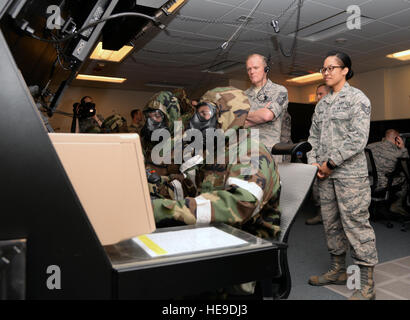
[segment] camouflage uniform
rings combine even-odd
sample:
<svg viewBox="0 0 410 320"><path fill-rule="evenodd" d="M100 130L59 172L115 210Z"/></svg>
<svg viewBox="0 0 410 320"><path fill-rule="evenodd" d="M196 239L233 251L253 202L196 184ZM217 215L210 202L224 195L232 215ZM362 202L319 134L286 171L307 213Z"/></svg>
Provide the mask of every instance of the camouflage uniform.
<svg viewBox="0 0 410 320"><path fill-rule="evenodd" d="M375 243L375 235L369 221L370 190L366 157L364 151L368 138L370 123L371 104L368 98L359 90L351 87L347 82L332 102L333 95L329 94L318 102L313 117L308 141L312 146L312 151L308 153L308 164L317 163L321 164L330 158L337 166L328 179L319 181L319 190L322 216L327 240L328 249L331 254L337 256L345 254L350 244L353 261L357 264L365 266L375 266L378 261Z"/></svg>
<svg viewBox="0 0 410 320"><path fill-rule="evenodd" d="M166 127L172 138L174 133L174 121L180 120L180 106L178 100L171 92L167 91L161 91L152 96L146 105L143 110L144 112L148 110L160 110L165 115L165 119L164 119ZM155 169L159 175L166 176L174 172L179 172L174 165L164 164L155 164L151 156L151 152L154 146L158 144L158 141L151 141L149 137L145 136L141 130L141 142L147 168Z"/></svg>
<svg viewBox="0 0 410 320"><path fill-rule="evenodd" d="M157 223L170 218L188 224L208 224L214 222L222 222L242 228L261 237L270 238L277 238L280 232L280 211L279 206L280 184L277 167L269 151L261 143L256 145L259 152L258 158L252 160L257 164L256 173L244 176L240 169L249 168L249 163L245 164L239 163L230 164L228 159L229 149L238 150L238 145L245 146L246 155L250 158L251 152L251 142L248 129L248 136L235 144L230 145L227 143L225 149L225 164L198 164L194 170L195 176L194 181L196 188L193 193L181 200L158 199L153 201L155 219ZM218 123L223 131L233 128L235 133L239 128L243 128L250 107L247 97L242 91L232 87L216 88L206 93L200 100L216 104L219 111Z"/></svg>
<svg viewBox="0 0 410 320"><path fill-rule="evenodd" d="M141 130L143 126L143 124L138 124L132 123L128 128L128 132L131 133L135 133L140 134Z"/></svg>
<svg viewBox="0 0 410 320"><path fill-rule="evenodd" d="M283 112L282 126L281 129L281 137L280 141L281 143L292 144L291 135L291 117L287 109ZM283 155L283 162L291 162L291 156L289 155Z"/></svg>
<svg viewBox="0 0 410 320"><path fill-rule="evenodd" d="M113 114L106 118L102 124L101 129L102 133L128 133L128 129L126 119L120 115L118 114Z"/></svg>
<svg viewBox="0 0 410 320"><path fill-rule="evenodd" d="M101 128L97 121L93 118L95 117L88 117L90 118L83 119L79 119L79 125L80 133L101 133ZM100 121L103 122L104 120L104 118L100 115L98 114L97 116Z"/></svg>
<svg viewBox="0 0 410 320"><path fill-rule="evenodd" d="M188 124L190 119L191 119L195 112L195 108L192 105L190 99L188 99L187 95L184 89L177 89L173 92L176 97L177 97L180 104L181 110L181 120L183 124L183 127L186 128Z"/></svg>
<svg viewBox="0 0 410 320"><path fill-rule="evenodd" d="M275 117L273 120L265 123L254 126L250 129L259 129L259 136L261 141L270 152L273 146L281 141L281 133L283 116L288 106L288 93L286 88L274 83L268 79L268 80L265 86L261 88L260 92L256 92L253 86L244 92L248 96L251 106L250 112L266 107L274 113ZM282 162L282 156L274 156L274 158L278 163ZM267 99L263 99L266 95Z"/></svg>
<svg viewBox="0 0 410 320"><path fill-rule="evenodd" d="M386 174L393 172L395 168L398 158L408 158L409 156L408 152L406 148L399 149L395 144L387 140L383 139L382 141L373 143L367 146L372 152L374 159L377 171L378 183L377 188L386 188L388 183L387 179ZM396 177L393 181L393 185L399 185L405 183L405 177L403 173L400 177Z"/></svg>

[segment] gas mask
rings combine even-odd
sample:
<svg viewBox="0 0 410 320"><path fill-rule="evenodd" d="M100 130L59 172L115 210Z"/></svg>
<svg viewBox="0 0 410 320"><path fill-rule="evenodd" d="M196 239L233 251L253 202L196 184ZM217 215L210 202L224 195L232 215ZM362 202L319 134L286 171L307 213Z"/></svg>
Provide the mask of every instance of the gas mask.
<svg viewBox="0 0 410 320"><path fill-rule="evenodd" d="M189 126L192 129L196 129L201 131L204 137L206 129L217 129L217 109L215 105L211 103L206 102L202 102L197 105L195 115L191 118Z"/></svg>
<svg viewBox="0 0 410 320"><path fill-rule="evenodd" d="M150 140L151 140L151 136L154 131L159 129L168 130L167 126L166 125L165 116L163 112L159 110L151 110L153 109L144 111L144 115L146 120L144 125L141 131L141 135L145 137L145 139Z"/></svg>
<svg viewBox="0 0 410 320"><path fill-rule="evenodd" d="M146 121L145 125L148 131L152 132L158 129L165 128L166 128L165 121L165 116L162 111L158 110L149 110L144 112L145 117Z"/></svg>

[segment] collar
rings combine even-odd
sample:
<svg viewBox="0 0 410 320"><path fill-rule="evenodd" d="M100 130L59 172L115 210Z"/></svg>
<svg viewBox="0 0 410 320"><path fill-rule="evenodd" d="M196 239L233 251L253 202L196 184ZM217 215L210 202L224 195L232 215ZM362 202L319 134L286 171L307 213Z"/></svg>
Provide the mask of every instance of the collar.
<svg viewBox="0 0 410 320"><path fill-rule="evenodd" d="M350 89L350 86L348 82L346 81L344 85L341 90L340 90L336 99L339 97L345 97ZM332 91L328 93L328 95L324 98L323 98L326 103L331 104L332 100L333 91Z"/></svg>
<svg viewBox="0 0 410 320"><path fill-rule="evenodd" d="M254 97L258 94L254 92L256 87L253 84L250 88L245 91L246 94L251 96ZM265 90L269 88L273 85L273 82L269 79L267 79L267 81L265 85L260 88L258 92L261 90L265 89Z"/></svg>

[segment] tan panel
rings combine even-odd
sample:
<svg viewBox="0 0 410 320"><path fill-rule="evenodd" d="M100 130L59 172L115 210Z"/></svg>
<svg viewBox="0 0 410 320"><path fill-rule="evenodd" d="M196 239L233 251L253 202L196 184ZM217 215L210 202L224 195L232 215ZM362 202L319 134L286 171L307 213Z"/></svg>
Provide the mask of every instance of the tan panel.
<svg viewBox="0 0 410 320"><path fill-rule="evenodd" d="M49 136L88 217L102 245L108 245L143 234L150 233L155 230L155 224L149 192L139 137L137 134L78 134L50 133Z"/></svg>

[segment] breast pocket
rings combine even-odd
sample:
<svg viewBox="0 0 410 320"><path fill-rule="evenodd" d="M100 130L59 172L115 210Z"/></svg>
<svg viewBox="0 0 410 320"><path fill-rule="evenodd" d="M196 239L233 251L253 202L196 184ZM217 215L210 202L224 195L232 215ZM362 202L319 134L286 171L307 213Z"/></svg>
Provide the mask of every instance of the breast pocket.
<svg viewBox="0 0 410 320"><path fill-rule="evenodd" d="M350 123L351 117L349 113L345 112L336 112L331 115L331 119L333 132L333 137L336 138L343 139L345 135L349 132L350 128Z"/></svg>

